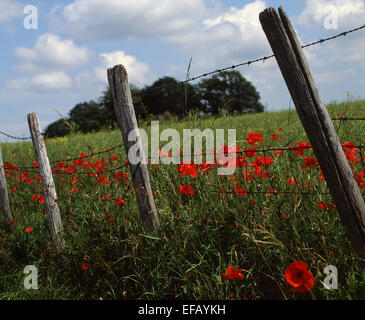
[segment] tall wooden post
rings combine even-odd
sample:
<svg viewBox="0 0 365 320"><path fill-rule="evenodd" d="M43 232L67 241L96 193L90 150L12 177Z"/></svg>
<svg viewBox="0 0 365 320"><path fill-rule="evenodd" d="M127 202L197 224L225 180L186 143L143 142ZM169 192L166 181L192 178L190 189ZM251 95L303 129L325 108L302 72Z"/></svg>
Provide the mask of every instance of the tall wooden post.
<svg viewBox="0 0 365 320"><path fill-rule="evenodd" d="M346 157L329 115L321 99L320 95L309 68L304 52L295 32L284 10L280 6L279 11L280 17L274 8L267 9L260 14L260 22L270 44L297 110L299 116L324 175L329 189L332 195L351 244L360 256L365 257L365 204Z"/></svg>
<svg viewBox="0 0 365 320"><path fill-rule="evenodd" d="M138 126L135 114L130 88L128 82L128 77L126 69L121 65L116 65L115 67L108 69L108 79L112 94L115 112L125 146L126 153L128 156L130 148L137 142L127 140L130 132L135 131L138 143L142 146L141 138L138 132ZM148 230L158 230L160 225L160 224L150 183L147 165L141 162L137 164L130 163L131 172L133 183L136 193L138 205L141 217ZM140 151L140 159L145 159L144 149L141 146Z"/></svg>
<svg viewBox="0 0 365 320"><path fill-rule="evenodd" d="M3 162L2 157L1 146L0 149L0 203L3 214L5 227L8 228L12 219L12 217L9 200L8 193L7 185Z"/></svg>
<svg viewBox="0 0 365 320"><path fill-rule="evenodd" d="M42 191L44 198L46 211L48 215L48 220L52 239L53 237L57 252L64 246L63 231L60 210L57 201L57 196L54 182L45 144L42 134L38 117L36 113L28 114L28 122L36 157L38 163L40 175L42 179Z"/></svg>

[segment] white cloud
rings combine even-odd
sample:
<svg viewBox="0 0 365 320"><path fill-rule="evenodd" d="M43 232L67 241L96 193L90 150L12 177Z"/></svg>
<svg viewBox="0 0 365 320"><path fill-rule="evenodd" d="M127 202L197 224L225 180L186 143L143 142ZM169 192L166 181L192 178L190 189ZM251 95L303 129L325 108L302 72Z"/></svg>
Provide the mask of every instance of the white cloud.
<svg viewBox="0 0 365 320"><path fill-rule="evenodd" d="M192 73L203 72L212 68L234 64L270 53L271 51L259 21L259 13L267 7L264 0L255 0L239 8L233 7L226 9L221 1L193 0L162 0L158 1L142 0L137 1L133 0L75 0L61 10L59 6L53 10L53 20L57 20L57 16L62 16L57 23L53 23L53 27L60 28L74 39L86 40L105 39L143 39L152 37L158 42L162 42L174 50L180 51L184 56L193 57ZM135 82L142 82L139 78Z"/></svg>
<svg viewBox="0 0 365 320"><path fill-rule="evenodd" d="M107 69L114 66L118 64L124 65L126 69L128 74L129 82L137 85L141 85L145 84L148 80L149 66L145 63L138 61L136 57L129 55L122 51L112 51L114 52L100 54L101 63L102 67L96 68L95 71L98 80L102 82L107 82Z"/></svg>
<svg viewBox="0 0 365 320"><path fill-rule="evenodd" d="M346 69L348 70L331 71L325 72L315 73L314 76L315 81L319 84L331 84L342 83L344 78L350 78L350 79L355 76L356 76L356 74L355 70L351 69Z"/></svg>
<svg viewBox="0 0 365 320"><path fill-rule="evenodd" d="M17 79L10 80L6 86L11 89L20 91L27 90L33 90L39 92L51 91L56 90L62 90L70 88L72 84L72 79L67 75L63 72L53 72L49 73L42 73L35 75L31 77L24 77Z"/></svg>
<svg viewBox="0 0 365 320"><path fill-rule="evenodd" d="M23 14L24 7L25 6L20 3L15 1L5 0L0 0L0 22L4 22L10 20L14 18L21 17Z"/></svg>
<svg viewBox="0 0 365 320"><path fill-rule="evenodd" d="M82 66L88 62L90 55L89 50L85 47L78 47L73 41L68 39L62 40L56 35L47 33L40 36L37 40L33 48L31 49L23 47L17 47L14 54L24 62L16 69L19 71L26 71L39 70L45 67L50 68L73 68Z"/></svg>
<svg viewBox="0 0 365 320"><path fill-rule="evenodd" d="M55 72L51 73L45 73L37 75L32 78L32 83L35 88L46 89L57 89L55 90L70 88L72 83L72 81L70 77L63 72Z"/></svg>
<svg viewBox="0 0 365 320"><path fill-rule="evenodd" d="M351 25L353 26L357 24L363 23L363 19L365 12L365 4L364 0L307 0L305 9L302 14L298 18L299 24L309 27L315 25L319 26L324 24L325 19L329 16L331 12L336 13L338 18L338 27L341 29L345 28Z"/></svg>
<svg viewBox="0 0 365 320"><path fill-rule="evenodd" d="M145 0L80 0L76 0L64 8L63 15L64 24L66 31L75 37L92 39L138 36L154 36L174 33L189 29L192 25L204 15L207 10L204 4L204 0L161 0L157 1Z"/></svg>
<svg viewBox="0 0 365 320"><path fill-rule="evenodd" d="M240 63L244 60L249 60L270 53L271 51L259 21L259 13L266 8L265 1L257 0L239 8L231 7L229 10L213 17L207 18L203 20L198 28L189 31L182 35L165 37L165 41L169 44L174 45L187 55L194 57L193 72L205 70L211 68Z"/></svg>

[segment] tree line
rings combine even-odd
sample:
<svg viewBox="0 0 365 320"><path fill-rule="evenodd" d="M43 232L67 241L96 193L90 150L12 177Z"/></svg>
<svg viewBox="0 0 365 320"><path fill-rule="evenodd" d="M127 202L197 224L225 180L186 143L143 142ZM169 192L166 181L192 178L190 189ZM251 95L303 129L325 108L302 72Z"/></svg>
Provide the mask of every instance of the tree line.
<svg viewBox="0 0 365 320"><path fill-rule="evenodd" d="M202 80L198 83L193 85L189 83L181 84L175 78L166 76L159 79L151 85L141 88L131 85L131 90L137 119L151 119L157 116L167 120L173 117L182 119L192 111L202 114L217 115L223 109L227 113L239 113L264 112L264 107L260 101L260 95L253 85L237 71L225 71ZM83 102L78 104L69 112L68 116L50 124L46 129L45 134L49 137L55 137L64 136L75 131L80 131L84 133L103 129L116 127L116 121L110 88L107 88L96 101Z"/></svg>

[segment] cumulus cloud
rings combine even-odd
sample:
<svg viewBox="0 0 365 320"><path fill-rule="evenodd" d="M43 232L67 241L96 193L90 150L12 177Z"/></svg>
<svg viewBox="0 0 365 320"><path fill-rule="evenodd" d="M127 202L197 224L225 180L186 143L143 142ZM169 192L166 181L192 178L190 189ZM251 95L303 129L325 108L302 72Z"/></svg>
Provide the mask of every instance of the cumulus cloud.
<svg viewBox="0 0 365 320"><path fill-rule="evenodd" d="M5 22L14 18L17 18L22 16L23 15L24 5L16 1L8 0L1 0L0 3L0 22Z"/></svg>
<svg viewBox="0 0 365 320"><path fill-rule="evenodd" d="M17 47L14 54L24 62L16 69L19 71L32 71L41 69L45 67L52 68L69 68L80 67L88 62L90 55L89 50L85 47L79 47L70 39L61 40L59 36L49 33L39 36L33 48L31 49L23 47Z"/></svg>
<svg viewBox="0 0 365 320"><path fill-rule="evenodd" d="M149 66L145 63L138 61L136 57L129 55L122 51L112 51L114 52L100 54L101 61L102 67L94 69L98 79L103 82L107 82L107 69L114 66L118 64L124 65L127 71L129 79L129 82L139 85L145 84L148 80Z"/></svg>
<svg viewBox="0 0 365 320"><path fill-rule="evenodd" d="M302 13L298 18L298 22L302 25L309 27L315 25L319 26L324 24L325 19L329 17L330 14L336 14L338 19L338 27L341 29L358 24L362 24L365 11L365 4L364 0L307 0L305 9Z"/></svg>
<svg viewBox="0 0 365 320"><path fill-rule="evenodd" d="M204 4L204 0L162 0L158 1L142 0L137 1L133 0L123 0L119 1L111 0L75 0L64 8L63 13L63 19L65 23L66 31L76 37L92 39L123 37L134 36L153 36L173 33L188 29L193 24L202 17L207 10Z"/></svg>
<svg viewBox="0 0 365 320"><path fill-rule="evenodd" d="M240 8L232 7L227 11L215 16L204 19L199 27L178 37L170 36L165 38L166 42L175 46L181 50L186 54L194 55L194 60L199 71L216 66L225 66L230 64L237 63L254 58L264 54L270 53L271 51L259 21L259 13L265 9L266 5L264 1L258 0L247 4Z"/></svg>
<svg viewBox="0 0 365 320"><path fill-rule="evenodd" d="M52 12L54 20L60 15L58 28L72 37L84 41L90 40L121 39L138 39L153 38L189 57L193 56L193 66L192 73L205 71L210 68L227 65L240 62L244 59L256 58L258 55L270 53L271 51L259 21L259 13L267 7L264 0L256 0L248 3L239 8L233 7L226 9L221 1L189 0L164 0L158 1L142 0L138 1L132 0L117 1L113 0L75 0L70 4L62 8L58 7Z"/></svg>
<svg viewBox="0 0 365 320"><path fill-rule="evenodd" d="M150 70L148 64L139 61L136 57L129 55L123 51L114 51L112 52L99 54L99 60L96 67L92 70L83 70L75 76L75 83L79 89L86 90L90 90L90 88L95 88L95 90L102 91L108 84L107 73L107 69L118 64L124 65L128 74L129 83L141 86L145 85L150 82L152 78L149 72Z"/></svg>
<svg viewBox="0 0 365 320"><path fill-rule="evenodd" d="M31 77L24 77L17 79L10 80L7 85L8 88L15 90L32 90L40 92L57 90L61 90L70 88L72 84L72 79L68 75L63 72L52 72L50 73L43 73L37 74Z"/></svg>

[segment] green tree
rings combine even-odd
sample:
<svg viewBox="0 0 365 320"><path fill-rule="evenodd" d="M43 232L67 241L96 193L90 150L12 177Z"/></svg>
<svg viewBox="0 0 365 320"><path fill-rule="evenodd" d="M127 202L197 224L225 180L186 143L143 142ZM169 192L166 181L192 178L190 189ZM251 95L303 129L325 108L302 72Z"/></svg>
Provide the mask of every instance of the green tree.
<svg viewBox="0 0 365 320"><path fill-rule="evenodd" d="M110 87L108 86L106 90L102 92L102 96L98 100L102 108L102 110L105 120L106 127L113 127L117 121L114 110L114 106ZM136 85L130 84L131 92L136 115L139 118L143 118L147 116L147 110L143 104L142 100L141 91Z"/></svg>
<svg viewBox="0 0 365 320"><path fill-rule="evenodd" d="M176 115L181 118L192 109L201 110L201 98L196 88L190 84L182 85L177 80L172 77L163 77L154 82L151 86L147 86L141 91L143 105L144 105L149 113L156 115L161 115L167 112Z"/></svg>
<svg viewBox="0 0 365 320"><path fill-rule="evenodd" d="M211 78L204 79L199 82L198 86L205 112L213 114L218 114L220 107L230 112L236 111L240 113L255 112L264 112L264 107L260 102L260 96L254 86L242 76L240 72L236 71L226 71L212 76Z"/></svg>
<svg viewBox="0 0 365 320"><path fill-rule="evenodd" d="M63 119L61 119L54 122L47 126L45 133L46 136L51 138L55 137L59 137L64 136L70 133L71 130L70 129L66 124L65 120Z"/></svg>
<svg viewBox="0 0 365 320"><path fill-rule="evenodd" d="M98 103L94 101L86 102L77 104L69 113L69 122L75 122L78 126L79 130L85 133L94 130L99 130L105 127L103 109L102 111L102 106Z"/></svg>

